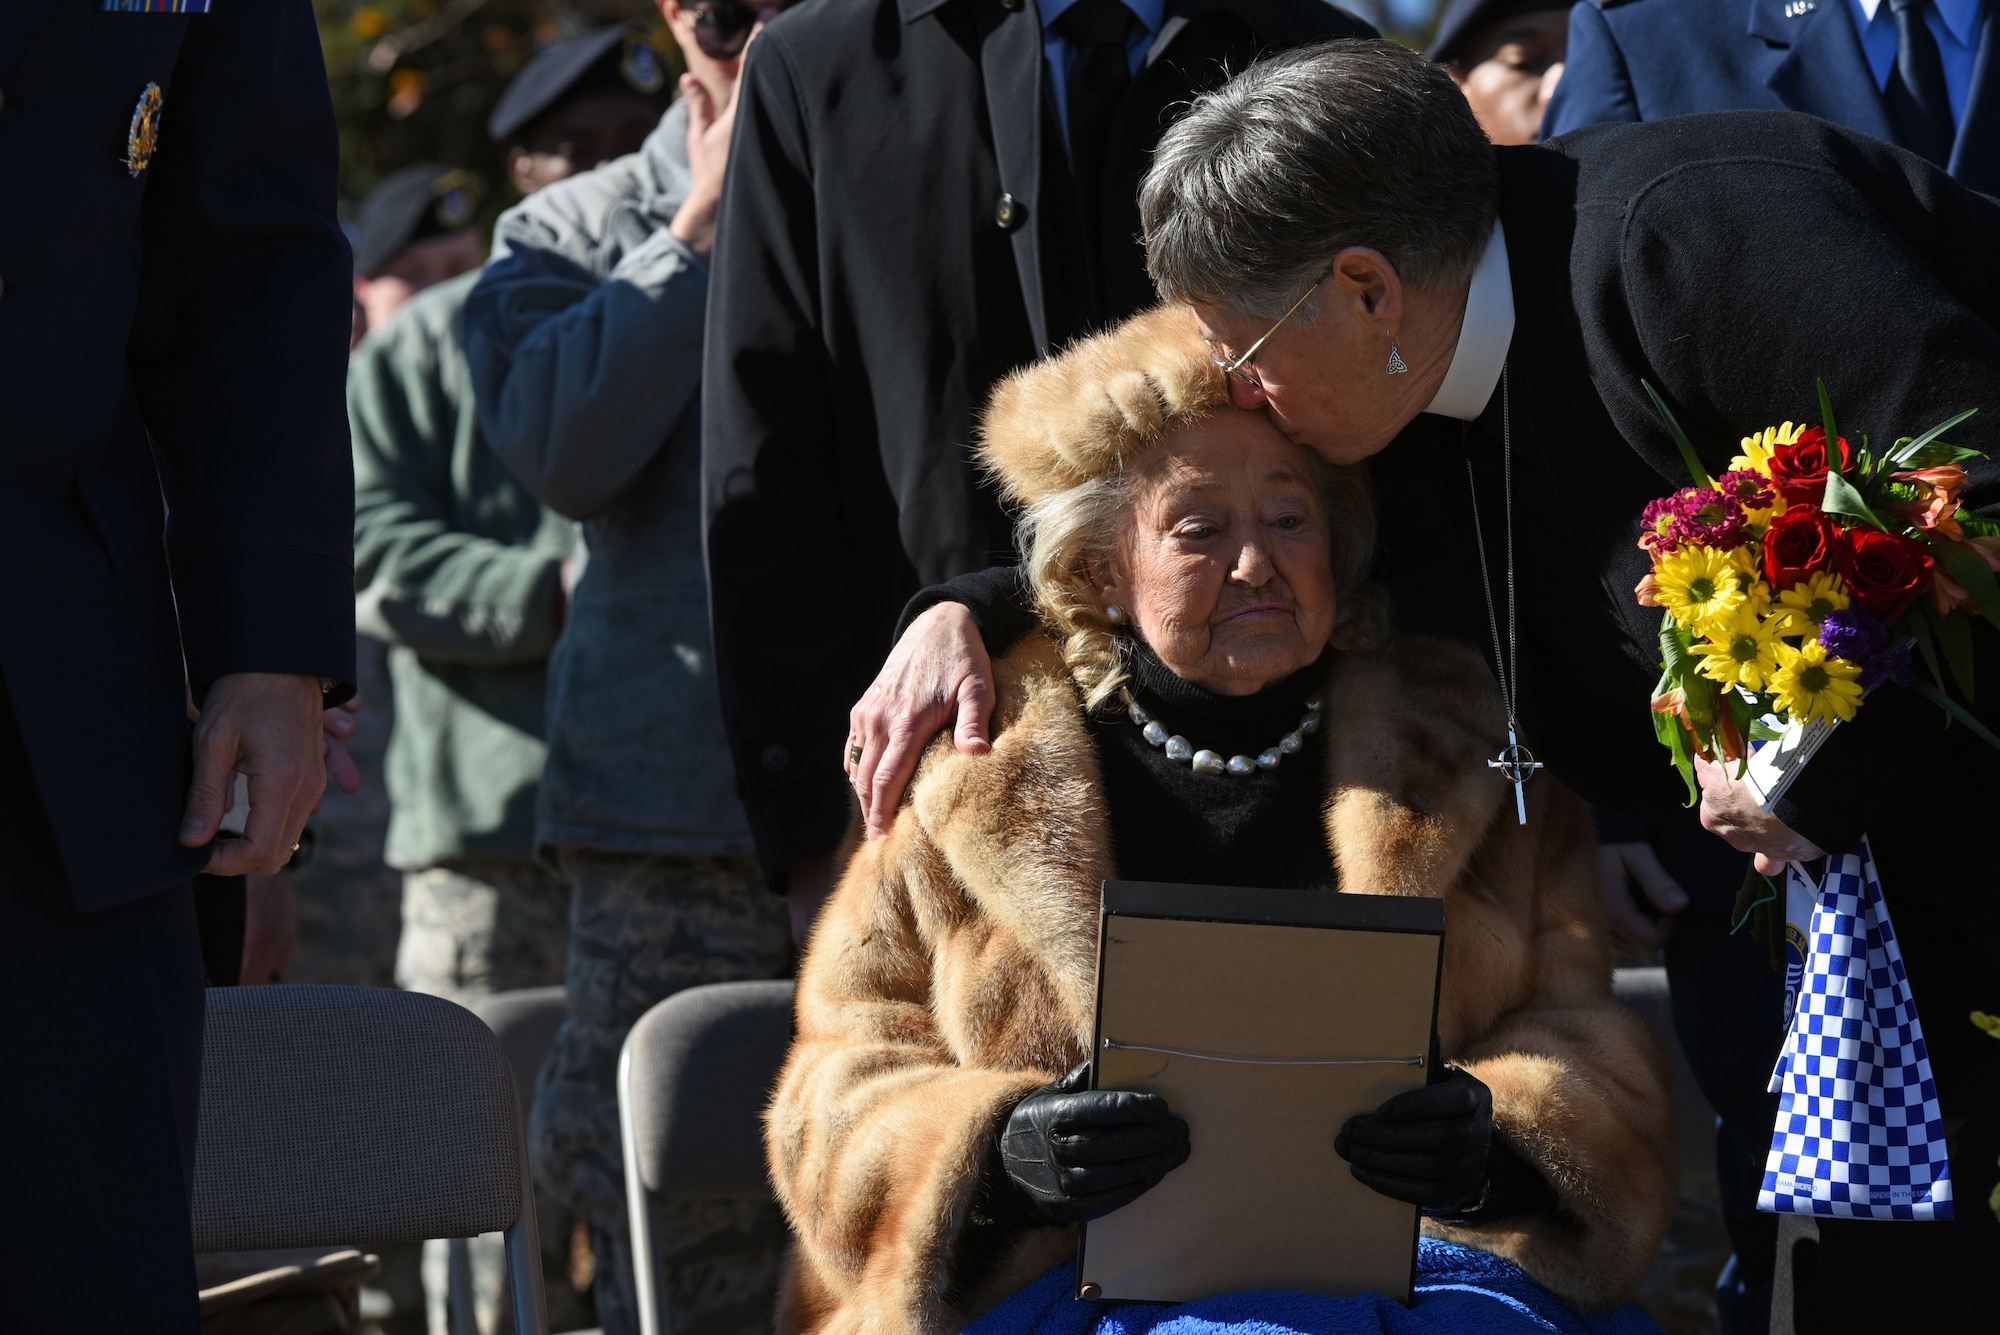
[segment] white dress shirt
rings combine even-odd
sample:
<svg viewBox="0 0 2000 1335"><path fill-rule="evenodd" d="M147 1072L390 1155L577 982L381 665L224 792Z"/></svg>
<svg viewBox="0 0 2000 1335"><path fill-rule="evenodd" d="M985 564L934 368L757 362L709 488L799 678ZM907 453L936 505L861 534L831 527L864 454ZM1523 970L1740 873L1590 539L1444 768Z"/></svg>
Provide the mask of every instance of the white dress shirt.
<svg viewBox="0 0 2000 1335"><path fill-rule="evenodd" d="M1938 42L1952 115L1955 125L1962 125L1986 15L1984 0L1931 0L1925 10L1925 22ZM1879 90L1885 90L1895 62L1897 46L1895 20L1885 0L1847 0L1847 5Z"/></svg>
<svg viewBox="0 0 2000 1335"><path fill-rule="evenodd" d="M1425 412L1466 421L1476 420L1487 407L1499 383L1515 327L1515 309L1503 226L1497 218L1487 248L1472 279L1457 345L1443 382Z"/></svg>
<svg viewBox="0 0 2000 1335"><path fill-rule="evenodd" d="M1044 34L1044 50L1058 123L1066 148L1068 143L1067 107L1066 103L1067 81L1076 53L1069 43L1053 27L1055 20L1077 0L1036 0ZM1164 20L1164 0L1124 0L1125 6L1134 13L1143 29L1132 37L1128 44L1128 66L1131 73L1137 73L1152 42Z"/></svg>

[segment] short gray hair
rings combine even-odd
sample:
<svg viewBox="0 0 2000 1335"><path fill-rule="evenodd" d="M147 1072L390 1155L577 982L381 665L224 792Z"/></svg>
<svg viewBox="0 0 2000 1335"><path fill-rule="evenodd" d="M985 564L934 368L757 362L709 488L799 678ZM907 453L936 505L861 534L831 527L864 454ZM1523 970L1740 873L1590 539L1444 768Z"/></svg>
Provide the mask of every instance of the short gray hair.
<svg viewBox="0 0 2000 1335"><path fill-rule="evenodd" d="M1157 443L1144 454L1074 486L1041 497L1023 509L1016 526L1016 544L1043 623L1058 637L1064 661L1084 694L1085 707L1094 710L1106 703L1129 678L1124 637L1109 623L1095 598L1087 571L1092 562L1116 551L1130 516L1139 481L1156 458ZM1369 479L1364 466L1335 466L1312 454L1311 461L1326 510L1330 562L1336 594L1336 622L1329 641L1336 649L1369 650L1384 644L1389 632L1387 600L1367 578L1375 546L1376 520Z"/></svg>
<svg viewBox="0 0 2000 1335"><path fill-rule="evenodd" d="M1164 298L1276 319L1350 246L1370 246L1387 256L1405 282L1421 291L1465 280L1477 266L1496 216L1498 189L1494 150L1449 74L1409 49L1381 40L1337 40L1303 47L1257 62L1221 87L1202 95L1160 141L1140 193L1149 271Z"/></svg>

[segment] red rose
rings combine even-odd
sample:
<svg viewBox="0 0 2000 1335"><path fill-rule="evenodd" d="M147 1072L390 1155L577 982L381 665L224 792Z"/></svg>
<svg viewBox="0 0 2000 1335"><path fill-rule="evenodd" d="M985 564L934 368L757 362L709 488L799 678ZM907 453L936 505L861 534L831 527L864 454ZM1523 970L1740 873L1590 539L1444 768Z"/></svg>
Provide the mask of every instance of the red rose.
<svg viewBox="0 0 2000 1335"><path fill-rule="evenodd" d="M1815 506L1822 504L1829 462L1825 430L1820 427L1810 427L1803 430L1794 444L1776 446L1770 461L1770 473L1775 487L1789 504L1809 504ZM1835 471L1845 472L1850 463L1848 444L1844 437L1838 439L1839 460Z"/></svg>
<svg viewBox="0 0 2000 1335"><path fill-rule="evenodd" d="M1793 506L1771 519L1764 535L1764 568L1766 577L1775 590L1789 589L1810 573L1829 569L1840 532L1838 526L1814 505L1802 504Z"/></svg>
<svg viewBox="0 0 2000 1335"><path fill-rule="evenodd" d="M1930 584L1935 562L1925 545L1903 535L1858 526L1841 533L1834 546L1834 562L1856 601L1886 624L1901 616Z"/></svg>

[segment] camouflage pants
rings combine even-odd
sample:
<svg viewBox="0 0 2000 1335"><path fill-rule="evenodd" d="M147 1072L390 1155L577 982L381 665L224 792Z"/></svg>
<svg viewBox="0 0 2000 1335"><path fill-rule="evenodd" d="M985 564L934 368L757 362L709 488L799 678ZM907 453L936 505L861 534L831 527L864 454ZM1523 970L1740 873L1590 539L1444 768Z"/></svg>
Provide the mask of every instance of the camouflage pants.
<svg viewBox="0 0 2000 1335"><path fill-rule="evenodd" d="M569 889L564 881L539 865L526 860L489 859L458 862L404 873L401 928L394 975L398 987L465 1003L496 992L563 982L568 936Z"/></svg>
<svg viewBox="0 0 2000 1335"><path fill-rule="evenodd" d="M688 986L784 976L793 964L785 900L766 890L752 858L620 854L563 848L558 861L572 891L567 981L569 1011L539 1080L528 1129L538 1189L553 1192L588 1223L596 1259L595 1305L604 1335L635 1335L638 1330L615 1079L620 1049L629 1030L652 1005ZM658 1211L668 1335L767 1335L787 1231L775 1204L665 1200Z"/></svg>
<svg viewBox="0 0 2000 1335"><path fill-rule="evenodd" d="M405 873L395 975L397 986L467 1004L494 992L553 985L563 981L568 937L568 886L559 876L528 860L481 859L458 862ZM557 1201L539 1200L538 1213L551 1322L562 1330L589 1320L588 1304L573 1294L568 1283L568 1242L574 1216ZM503 1239L497 1232L470 1240L473 1312L480 1335L501 1335L512 1328L507 1306ZM448 1253L442 1239L424 1243L421 1267L428 1327L432 1335L447 1333Z"/></svg>

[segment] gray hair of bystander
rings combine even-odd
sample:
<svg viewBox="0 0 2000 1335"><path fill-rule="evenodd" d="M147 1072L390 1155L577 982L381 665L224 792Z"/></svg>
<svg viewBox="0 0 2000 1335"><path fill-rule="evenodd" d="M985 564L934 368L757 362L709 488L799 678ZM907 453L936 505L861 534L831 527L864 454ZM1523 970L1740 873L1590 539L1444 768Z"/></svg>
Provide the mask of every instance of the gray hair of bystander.
<svg viewBox="0 0 2000 1335"><path fill-rule="evenodd" d="M1336 40L1296 49L1259 61L1218 89L1202 94L1160 141L1139 195L1149 271L1164 299L1277 320L1323 274L1338 251L1355 246L1372 247L1387 258L1407 285L1423 291L1467 280L1479 262L1497 214L1498 181L1493 148L1449 74L1413 51L1383 40ZM1316 316L1317 296L1299 314L1309 322Z"/></svg>

